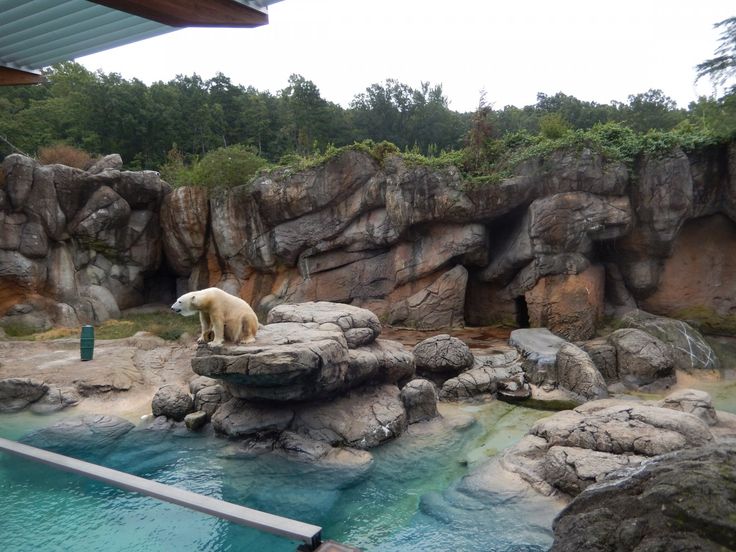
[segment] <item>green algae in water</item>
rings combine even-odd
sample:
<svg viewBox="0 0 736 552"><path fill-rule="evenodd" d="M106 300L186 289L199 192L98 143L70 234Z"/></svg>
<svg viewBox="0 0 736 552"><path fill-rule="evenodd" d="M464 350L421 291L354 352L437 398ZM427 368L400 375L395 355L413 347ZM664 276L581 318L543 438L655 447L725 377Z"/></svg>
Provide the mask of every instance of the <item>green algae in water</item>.
<svg viewBox="0 0 736 552"><path fill-rule="evenodd" d="M549 512L549 523L540 525L526 524L525 504L473 496L462 489L461 481L471 467L521 437L541 413L495 401L479 407L451 407L472 414L479 422L463 430L445 429L426 431L414 429L400 439L374 450L375 462L368 473L323 469L271 456L247 458L232 454L233 444L227 440L188 433L164 433L148 430L135 430L105 450L95 450L81 455L83 459L211 496L322 526L324 537L360 546L363 550L432 551L545 551L552 542L550 526L554 512ZM74 551L233 551L238 550L293 551L297 544L194 512L0 454L0 528L4 549L22 552ZM23 433L60 419L26 415L1 415L0 436L18 439Z"/></svg>

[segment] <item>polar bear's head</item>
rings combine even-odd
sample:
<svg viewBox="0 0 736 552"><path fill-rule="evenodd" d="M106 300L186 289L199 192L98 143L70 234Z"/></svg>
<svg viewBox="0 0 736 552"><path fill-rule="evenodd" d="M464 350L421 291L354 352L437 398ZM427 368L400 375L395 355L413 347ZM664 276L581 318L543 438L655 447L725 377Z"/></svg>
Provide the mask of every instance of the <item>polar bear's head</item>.
<svg viewBox="0 0 736 552"><path fill-rule="evenodd" d="M176 313L185 316L191 316L197 314L198 310L196 307L196 292L189 292L179 297L173 305L172 303L171 309Z"/></svg>

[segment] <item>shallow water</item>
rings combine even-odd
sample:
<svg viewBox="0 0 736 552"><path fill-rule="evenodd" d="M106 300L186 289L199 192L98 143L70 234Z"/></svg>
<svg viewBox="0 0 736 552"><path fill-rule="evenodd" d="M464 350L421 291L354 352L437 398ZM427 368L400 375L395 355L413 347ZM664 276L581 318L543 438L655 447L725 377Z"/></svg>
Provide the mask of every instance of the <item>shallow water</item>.
<svg viewBox="0 0 736 552"><path fill-rule="evenodd" d="M464 430L414 430L400 439L374 450L375 463L367 474L323 469L270 456L245 458L231 441L187 433L172 434L144 430L131 432L109 449L74 451L74 455L89 461L240 504L323 526L323 537L356 545L365 550L434 551L545 551L552 542L550 526L554 511L539 512L539 501L475 496L462 488L462 478L469 468L518 440L535 420L549 414L494 401L484 405L449 408L445 413L448 419L458 414L471 414L478 422ZM293 551L297 544L194 512L0 454L0 532L3 550L16 551L187 551ZM25 414L0 416L0 436L17 439L34 428L45 426L59 419Z"/></svg>

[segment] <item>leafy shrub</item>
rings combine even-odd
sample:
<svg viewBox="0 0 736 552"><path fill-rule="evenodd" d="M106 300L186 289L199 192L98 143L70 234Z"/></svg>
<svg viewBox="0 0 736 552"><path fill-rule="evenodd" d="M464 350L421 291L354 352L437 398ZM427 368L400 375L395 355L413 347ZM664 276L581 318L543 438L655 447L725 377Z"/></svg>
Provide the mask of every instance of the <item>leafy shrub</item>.
<svg viewBox="0 0 736 552"><path fill-rule="evenodd" d="M260 157L253 148L241 145L234 145L210 151L191 167L193 183L213 190L229 188L248 183L259 170L267 164L266 160Z"/></svg>
<svg viewBox="0 0 736 552"><path fill-rule="evenodd" d="M549 113L541 117L539 123L541 135L549 139L554 140L562 138L570 129L570 127L566 120L558 113Z"/></svg>
<svg viewBox="0 0 736 552"><path fill-rule="evenodd" d="M60 143L40 148L37 153L38 160L44 165L53 164L60 164L80 169L86 169L90 167L92 163L92 157L88 152L70 145Z"/></svg>
<svg viewBox="0 0 736 552"><path fill-rule="evenodd" d="M201 159L194 159L189 165L181 152L174 148L167 153L167 162L159 169L163 179L174 187L183 186L200 186L213 190L230 188L248 183L258 171L266 165L267 161L258 155L253 148L241 145L234 145L213 150L204 155Z"/></svg>

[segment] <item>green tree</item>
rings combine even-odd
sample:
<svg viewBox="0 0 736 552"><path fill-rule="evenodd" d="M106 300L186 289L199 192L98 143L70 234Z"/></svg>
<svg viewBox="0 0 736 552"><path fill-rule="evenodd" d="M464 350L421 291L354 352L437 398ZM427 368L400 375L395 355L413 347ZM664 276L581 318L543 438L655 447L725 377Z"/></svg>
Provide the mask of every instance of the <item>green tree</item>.
<svg viewBox="0 0 736 552"><path fill-rule="evenodd" d="M696 80L706 77L710 78L714 84L725 87L730 94L736 93L736 81L728 87L728 83L736 79L736 17L731 17L715 24L715 28L722 29L718 46L715 52L715 57L701 63L696 66L697 75Z"/></svg>

